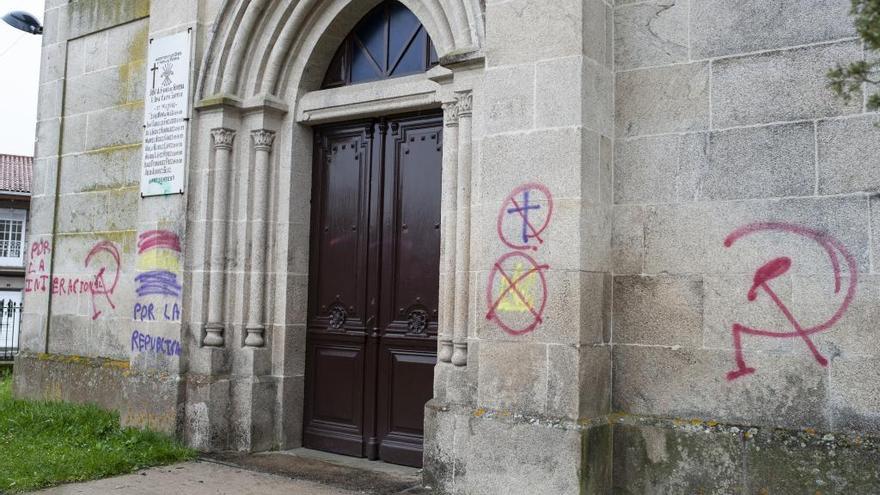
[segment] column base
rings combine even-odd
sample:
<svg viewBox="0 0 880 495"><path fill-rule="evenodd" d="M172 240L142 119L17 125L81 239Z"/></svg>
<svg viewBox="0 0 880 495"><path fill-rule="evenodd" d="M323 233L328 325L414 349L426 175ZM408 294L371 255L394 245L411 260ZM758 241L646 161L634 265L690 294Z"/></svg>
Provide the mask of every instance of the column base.
<svg viewBox="0 0 880 495"><path fill-rule="evenodd" d="M223 347L225 343L224 335L225 331L225 325L221 323L208 323L204 325L205 335L202 341L202 345L209 347Z"/></svg>
<svg viewBox="0 0 880 495"><path fill-rule="evenodd" d="M451 359L452 364L456 366L467 366L468 350L468 344L465 342L456 342L453 346L453 351Z"/></svg>
<svg viewBox="0 0 880 495"><path fill-rule="evenodd" d="M263 347L265 344L265 326L261 325L248 325L246 328L246 337L244 343L245 346L250 347Z"/></svg>
<svg viewBox="0 0 880 495"><path fill-rule="evenodd" d="M447 339L441 338L439 340L438 361L443 362L450 363L452 358L453 352L453 344L451 339Z"/></svg>

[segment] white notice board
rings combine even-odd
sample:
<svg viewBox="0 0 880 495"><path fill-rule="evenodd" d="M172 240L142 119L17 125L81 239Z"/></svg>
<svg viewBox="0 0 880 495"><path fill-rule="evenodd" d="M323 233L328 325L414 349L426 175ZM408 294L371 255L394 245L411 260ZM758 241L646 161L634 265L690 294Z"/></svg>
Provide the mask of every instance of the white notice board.
<svg viewBox="0 0 880 495"><path fill-rule="evenodd" d="M144 141L143 146L143 162L141 180L141 197L184 193L184 175L186 159L189 112L191 65L191 30L150 40L146 79Z"/></svg>

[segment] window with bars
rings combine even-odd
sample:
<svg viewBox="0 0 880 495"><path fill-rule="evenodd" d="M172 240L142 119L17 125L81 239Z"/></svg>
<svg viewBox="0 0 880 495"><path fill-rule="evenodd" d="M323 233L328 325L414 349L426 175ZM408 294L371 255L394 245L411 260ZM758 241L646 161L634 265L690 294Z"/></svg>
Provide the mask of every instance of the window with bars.
<svg viewBox="0 0 880 495"><path fill-rule="evenodd" d="M5 266L23 266L23 256L24 250L25 214L25 210L0 210L0 265Z"/></svg>

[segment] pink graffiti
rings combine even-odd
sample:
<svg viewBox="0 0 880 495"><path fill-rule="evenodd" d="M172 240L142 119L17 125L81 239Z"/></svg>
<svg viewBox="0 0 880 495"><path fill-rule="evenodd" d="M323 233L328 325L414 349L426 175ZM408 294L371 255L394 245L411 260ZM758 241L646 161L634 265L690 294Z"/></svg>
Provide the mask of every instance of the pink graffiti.
<svg viewBox="0 0 880 495"><path fill-rule="evenodd" d="M181 252L181 248L179 238L175 233L163 230L152 230L143 232L139 235L138 244L138 255L155 248L162 248L169 249L176 252Z"/></svg>
<svg viewBox="0 0 880 495"><path fill-rule="evenodd" d="M47 289L47 284L49 277L46 273L45 256L52 251L47 240L41 240L39 241L34 241L31 246L25 281L25 292L35 292L40 291L45 292Z"/></svg>
<svg viewBox="0 0 880 495"><path fill-rule="evenodd" d="M816 347L810 336L829 329L835 325L847 310L855 295L857 283L857 266L855 260L842 243L825 233L792 224L767 222L747 225L732 232L724 241L725 246L729 248L739 239L758 232L783 232L802 236L817 242L828 255L833 271L835 293L841 293L841 269L838 254L842 256L847 266L849 281L845 296L836 311L823 323L810 327L804 328L772 288L770 282L788 272L793 261L787 257L778 257L769 261L756 270L751 287L747 293L747 301L756 301L760 290L767 294L792 327L794 331L758 329L735 323L732 327L732 332L737 368L727 373L727 379L731 381L755 372L755 368L746 365L742 350L742 334L772 338L798 338L802 339L818 364L824 367L828 365L828 361Z"/></svg>
<svg viewBox="0 0 880 495"><path fill-rule="evenodd" d="M39 256L43 256L47 254L51 251L49 243L47 240L40 240L32 243L30 254L31 258Z"/></svg>
<svg viewBox="0 0 880 495"><path fill-rule="evenodd" d="M84 261L84 267L94 269L96 274L81 278L77 277L51 276L51 281L46 266L45 256L52 251L47 240L33 242L31 248L25 284L25 292L49 292L54 295L64 296L87 293L91 295L92 307L92 319L96 320L103 313L98 308L97 299L103 297L112 309L116 308L112 298L120 277L120 255L118 249L112 241L101 241L94 245L87 255ZM108 278L112 273L112 280L108 285ZM109 255L109 259L101 254Z"/></svg>
<svg viewBox="0 0 880 495"><path fill-rule="evenodd" d="M547 284L544 272L550 267L545 264L540 265L532 258L522 252L511 252L498 259L490 273L486 296L489 309L486 315L487 319L493 321L506 333L516 336L525 334L532 331L543 322L543 313L547 299ZM496 311L504 299L511 291L532 316L532 321L522 328L514 328L503 320ZM524 280L537 276L541 286L541 299L539 304L533 304L520 288ZM512 259L519 259L528 268L524 273L511 276L505 269L505 263ZM503 290L498 294L494 295L495 279L500 276L503 280L502 284Z"/></svg>
<svg viewBox="0 0 880 495"><path fill-rule="evenodd" d="M112 309L116 309L111 297L114 292L120 276L120 256L117 248L113 242L104 240L98 243L94 246L88 254L85 260L85 267L89 267L91 260L100 253L106 253L111 256L113 263L113 282L108 286L105 281L104 276L107 272L108 266L104 265L99 267L91 291L91 295L93 312L92 319L95 320L103 313L97 309L96 296L104 296Z"/></svg>
<svg viewBox="0 0 880 495"><path fill-rule="evenodd" d="M497 233L500 241L508 247L515 250L500 257L490 271L486 295L487 310L486 319L493 322L507 334L517 336L533 332L543 321L543 314L548 296L547 283L545 273L550 267L521 252L528 249L537 251L544 242L542 236L550 224L553 212L553 197L548 187L537 183L526 183L515 188L503 201L497 219ZM504 317L498 313L510 311L528 313L530 321L511 321L511 317ZM535 286L538 290L533 293L527 288ZM500 290L496 295L496 281ZM504 307L504 301L508 301L510 306Z"/></svg>

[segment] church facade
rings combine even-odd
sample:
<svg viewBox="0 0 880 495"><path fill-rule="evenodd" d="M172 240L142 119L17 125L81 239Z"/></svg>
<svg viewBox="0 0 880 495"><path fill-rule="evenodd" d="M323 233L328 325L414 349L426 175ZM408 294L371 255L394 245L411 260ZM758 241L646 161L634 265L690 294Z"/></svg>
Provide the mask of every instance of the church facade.
<svg viewBox="0 0 880 495"><path fill-rule="evenodd" d="M201 451L263 451L304 447L423 468L425 484L440 493L872 493L880 489L877 470L880 417L876 273L880 132L863 96L842 101L827 88L827 70L870 56L855 33L847 0L728 1L724 0L120 0L47 0L21 347L15 366L15 393L24 397L91 402L120 411L123 423L166 431Z"/></svg>

